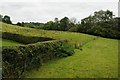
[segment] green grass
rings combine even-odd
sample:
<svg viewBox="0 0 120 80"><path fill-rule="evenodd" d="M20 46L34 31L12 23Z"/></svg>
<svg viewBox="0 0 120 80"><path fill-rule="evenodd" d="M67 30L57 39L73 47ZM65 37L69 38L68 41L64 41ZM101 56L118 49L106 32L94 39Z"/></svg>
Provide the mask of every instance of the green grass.
<svg viewBox="0 0 120 80"><path fill-rule="evenodd" d="M37 70L33 70L30 72L26 73L26 77L31 78L116 78L118 73L118 41L116 40L101 38L98 39L93 41L92 41L83 46L82 51L78 49L75 49L75 54L72 56L66 58L53 60L45 64Z"/></svg>
<svg viewBox="0 0 120 80"><path fill-rule="evenodd" d="M64 39L68 40L69 44L73 45L83 45L82 49L75 49L75 54L72 56L60 59L58 59L52 60L46 63L41 67L37 70L33 70L27 73L26 72L26 77L37 78L109 78L119 77L117 76L118 72L118 40L103 38L98 37L85 34L79 33L70 32L56 31L43 30L28 28L20 27L2 23L2 32L8 32L20 34L30 36L34 36L49 37L55 39Z"/></svg>
<svg viewBox="0 0 120 80"><path fill-rule="evenodd" d="M96 36L86 35L88 34L77 33L71 32L57 31L43 30L29 28L23 27L21 27L13 25L2 23L2 32L8 32L12 33L21 34L27 36L27 35L30 36L34 36L47 37L55 39L65 39L69 41L69 43L73 45L78 44L82 45L83 44L89 41L94 39L95 37L96 39Z"/></svg>
<svg viewBox="0 0 120 80"><path fill-rule="evenodd" d="M1 41L0 42L0 46L18 46L23 45L23 44L13 41L4 39Z"/></svg>

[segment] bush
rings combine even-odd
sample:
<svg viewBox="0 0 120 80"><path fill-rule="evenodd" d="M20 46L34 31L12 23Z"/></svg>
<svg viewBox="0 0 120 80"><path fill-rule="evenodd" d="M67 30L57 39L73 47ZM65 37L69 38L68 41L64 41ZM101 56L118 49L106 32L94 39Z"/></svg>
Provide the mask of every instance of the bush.
<svg viewBox="0 0 120 80"><path fill-rule="evenodd" d="M57 56L61 57L65 57L73 55L74 51L74 48L71 46L67 44L62 44L64 45L59 46L56 48L56 52Z"/></svg>
<svg viewBox="0 0 120 80"><path fill-rule="evenodd" d="M21 77L21 75L25 72L33 69L36 68L40 67L43 63L54 58L60 57L64 57L72 55L74 51L70 46L66 45L63 45L67 43L67 41L65 40L54 40L52 41L40 42L33 44L26 45L22 46L20 46L2 47L2 51L3 63L3 78L16 78Z"/></svg>
<svg viewBox="0 0 120 80"><path fill-rule="evenodd" d="M7 32L2 32L2 38L5 39L11 40L21 43L25 44L29 44L39 42L51 40L55 40L54 39L45 37L38 37L28 36L24 36L19 34L15 34Z"/></svg>

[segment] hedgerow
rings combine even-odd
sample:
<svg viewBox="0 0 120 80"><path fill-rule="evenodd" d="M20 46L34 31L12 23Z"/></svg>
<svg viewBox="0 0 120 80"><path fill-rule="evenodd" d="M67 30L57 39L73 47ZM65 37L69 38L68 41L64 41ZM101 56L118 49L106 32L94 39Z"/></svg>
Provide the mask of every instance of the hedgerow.
<svg viewBox="0 0 120 80"><path fill-rule="evenodd" d="M7 32L2 32L2 38L5 39L11 40L14 41L25 44L29 44L39 42L51 40L55 40L54 39L45 37L41 37L35 36L37 37L33 36L35 37L31 36L26 36L18 34L11 33Z"/></svg>
<svg viewBox="0 0 120 80"><path fill-rule="evenodd" d="M2 51L3 67L3 78L20 78L23 73L27 71L32 70L32 69L40 67L43 63L54 58L56 58L70 56L74 53L74 48L73 50L70 46L66 46L67 41L65 40L54 40L52 41L40 42L32 44L25 45L21 46L16 46L2 47Z"/></svg>

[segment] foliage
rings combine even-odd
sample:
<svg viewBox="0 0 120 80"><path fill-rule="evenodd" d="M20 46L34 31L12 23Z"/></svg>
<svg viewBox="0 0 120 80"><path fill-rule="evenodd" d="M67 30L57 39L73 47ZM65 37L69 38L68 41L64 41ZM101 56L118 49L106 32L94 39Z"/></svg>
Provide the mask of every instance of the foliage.
<svg viewBox="0 0 120 80"><path fill-rule="evenodd" d="M2 20L3 16L0 14L0 22L2 22Z"/></svg>
<svg viewBox="0 0 120 80"><path fill-rule="evenodd" d="M120 23L120 19L116 18L113 18L114 16L112 12L108 10L106 11L101 10L97 12L94 12L94 14L87 17L81 20L81 25L79 27L78 32L81 32L94 35L99 36L111 38L118 38L116 39L120 38L120 32L118 30L118 25L117 25L119 21Z"/></svg>
<svg viewBox="0 0 120 80"><path fill-rule="evenodd" d="M92 40L97 37L96 36L88 35L87 34L68 32L47 30L35 29L28 28L24 27L20 27L13 25L2 23L2 32L8 32L16 34L20 34L26 36L34 36L47 37L57 39L65 39L67 40L69 44L74 45L83 45L85 46L81 48L83 49L81 50L75 49L75 54L72 56L65 58L59 59L61 60L56 59L49 62L41 66L38 72L38 68L36 72L27 72L30 73L29 77L36 78L57 78L62 78L60 77L66 78L70 77L71 78L75 78L73 77L78 76L81 78L88 78L92 77L99 78L106 77L104 78L113 77L117 77L117 63L118 65L116 53L119 53L117 52L118 50L117 46L118 44L118 40L102 38L100 37L97 39L93 41ZM90 42L85 45L84 45L86 42ZM8 54L7 52L6 54ZM97 64L97 68L96 66ZM104 74L103 72L104 70ZM111 65L112 64L114 65ZM93 71L94 70L96 71ZM71 74L68 74L69 73Z"/></svg>
<svg viewBox="0 0 120 80"><path fill-rule="evenodd" d="M68 17L64 17L64 18L60 20L60 30L65 31L66 31L69 25L69 18Z"/></svg>
<svg viewBox="0 0 120 80"><path fill-rule="evenodd" d="M112 11L108 10L105 11L101 10L99 11L95 11L94 14L87 17L81 20L81 23L78 22L78 24L76 18L72 18L70 19L67 17L65 17L60 20L57 19L59 18L55 18L53 23L53 21L50 21L46 23L39 23L39 25L34 25L37 24L33 22L22 24L23 23L19 23L16 25L22 26L34 28L40 29L51 30L67 31L76 32L84 33L89 34L90 34L94 35L99 36L110 38L112 38L119 39L120 37L120 31L119 33L120 28L119 27L120 19L114 16Z"/></svg>
<svg viewBox="0 0 120 80"><path fill-rule="evenodd" d="M2 34L2 38L5 39L12 40L16 42L18 42L24 44L30 44L38 42L46 41L50 40L54 40L52 38L42 37L37 37L29 36L25 36L18 34L11 33L7 32L3 32Z"/></svg>
<svg viewBox="0 0 120 80"><path fill-rule="evenodd" d="M4 22L8 24L12 24L12 21L11 21L9 16L5 15L2 19L2 22Z"/></svg>
<svg viewBox="0 0 120 80"><path fill-rule="evenodd" d="M14 34L18 34L24 36L40 37L46 38L44 37L58 40L64 40L64 39L68 41L68 43L72 45L79 44L81 45L91 40L94 40L92 39L97 37L95 36L90 35L79 33L69 32L57 31L47 30L37 29L22 27L14 25L13 25L2 23L2 33L6 33L5 32Z"/></svg>
<svg viewBox="0 0 120 80"><path fill-rule="evenodd" d="M119 69L118 66L118 40L113 39L103 38L100 37L99 39L93 40L86 44L81 48L84 50L75 49L75 53L72 56L60 59L61 60L57 59L53 60L43 65L43 66L36 70L36 69L26 73L25 76L27 78L60 78L77 78L79 77L81 79L74 79L77 80L82 80L82 78L107 78L105 79L112 78L118 78ZM87 38L86 35L85 38ZM88 80L90 79L85 79Z"/></svg>
<svg viewBox="0 0 120 80"><path fill-rule="evenodd" d="M3 56L2 54L3 58L3 77L6 78L17 78L19 77L25 72L38 67L42 65L45 62L54 58L60 57L64 57L64 55L69 56L73 54L73 51L68 51L69 47L68 47L64 49L63 50L63 45L61 45L67 42L64 40L59 40L61 41L54 40L56 41L41 42L41 43L39 42L37 43L24 46L5 47L5 45L2 50ZM60 55L62 56L57 56ZM63 53L60 53L61 52Z"/></svg>
<svg viewBox="0 0 120 80"><path fill-rule="evenodd" d="M20 43L10 40L2 39L2 41L0 41L0 46L19 46L24 44Z"/></svg>
<svg viewBox="0 0 120 80"><path fill-rule="evenodd" d="M56 55L59 57L65 57L73 55L74 51L74 48L71 46L67 44L64 44L59 46L55 49L56 51Z"/></svg>

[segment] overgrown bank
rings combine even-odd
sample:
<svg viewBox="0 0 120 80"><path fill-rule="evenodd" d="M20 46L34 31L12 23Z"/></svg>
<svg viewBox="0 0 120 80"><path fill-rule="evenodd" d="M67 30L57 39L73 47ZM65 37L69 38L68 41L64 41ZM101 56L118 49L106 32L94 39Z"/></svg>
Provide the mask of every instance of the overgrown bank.
<svg viewBox="0 0 120 80"><path fill-rule="evenodd" d="M58 31L54 31L50 30L52 31L46 30L42 30L29 28L17 26L8 24L2 23L2 31L3 33L8 32L8 33L17 34L25 36L40 37L46 38L45 37L52 39L61 40L67 40L69 44L74 46L77 45L78 45L79 48L79 45L82 45L89 41L94 39L98 37L90 35L79 33L70 32Z"/></svg>
<svg viewBox="0 0 120 80"><path fill-rule="evenodd" d="M44 37L43 37L35 36L37 37L33 36L26 36L19 34L12 33L8 32L2 32L2 38L5 39L6 39L18 42L24 44L30 44L38 42L49 41L49 40L53 40L55 39Z"/></svg>
<svg viewBox="0 0 120 80"><path fill-rule="evenodd" d="M87 17L84 18L77 22L76 18L72 18L70 19L67 17L65 17L59 20L58 18L55 18L54 21L48 21L47 23L35 22L19 22L16 24L12 24L12 23L9 16L4 16L4 18L1 14L0 17L1 21L0 22L2 21L2 22L14 25L16 25L24 27L34 28L38 29L51 30L64 31L77 32L82 33L89 34L97 36L105 37L107 38L120 39L120 31L119 33L120 29L119 27L120 23L120 19L119 17L115 17L115 16L112 11L108 10L104 11L105 10L98 10L100 11L96 11L92 14Z"/></svg>
<svg viewBox="0 0 120 80"><path fill-rule="evenodd" d="M65 58L59 59L61 60L55 61L53 60L44 65L42 66L41 67L39 71L37 71L39 73L33 72L32 72L33 74L30 73L29 76L30 78L31 76L35 78L38 77L50 78L56 77L54 78L69 77L75 78L82 77L88 77L86 78L95 77L95 78L102 77L116 77L117 75L117 50L118 52L117 45L117 40L108 39L104 38L100 38L96 40L93 39L96 39L96 36L94 36L78 33L69 32L57 31L39 30L37 29L25 28L12 25L10 25L3 23L3 28L2 32L8 32L16 34L18 34L26 36L35 36L46 37L55 39L59 40L60 39L66 39L70 45L76 45L78 49L81 46L79 45L83 45L86 43L90 41L91 44L87 43L89 44L83 48L81 49L83 50L75 50L75 55ZM63 46L62 48L58 48L61 49L65 49ZM94 42L94 43L91 42L95 41ZM99 72L94 72L97 71ZM103 73L104 70L104 75ZM69 51L68 49L67 51ZM84 72L81 72L82 71Z"/></svg>
<svg viewBox="0 0 120 80"><path fill-rule="evenodd" d="M73 49L69 47L64 45L68 42L65 40L59 40L61 41L56 40L55 41L41 42L37 42L39 43L32 44L21 46L17 46L11 47L13 46L5 47L6 46L2 47L3 66L3 78L17 78L21 76L24 72L29 71L33 69L41 66L42 64L43 63L54 58L65 57L70 56L74 53L74 49Z"/></svg>
<svg viewBox="0 0 120 80"><path fill-rule="evenodd" d="M75 54L69 57L64 58L60 59L53 60L43 65L43 66L36 70L33 70L29 72L27 72L25 77L30 78L74 78L88 78L86 79L93 78L99 78L103 79L104 78L109 79L118 78L118 72L119 74L118 67L118 40L102 38L98 38L97 40L94 40L86 44L82 47L82 50L76 49L75 50Z"/></svg>
<svg viewBox="0 0 120 80"><path fill-rule="evenodd" d="M58 58L65 57L73 55L74 51L73 47L71 47L71 46L67 44L67 40L54 40L53 38L37 36L29 35L23 35L19 33L12 32L6 31L5 33L3 29L2 35L3 33L2 38L11 40L22 43L22 44L26 44L27 45L13 46L3 46L2 49L3 56L2 54L3 60L3 78L16 78L21 77L21 76L24 72L32 70L32 69L40 67L43 63L55 58ZM41 41L45 41L46 42L41 42Z"/></svg>

